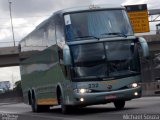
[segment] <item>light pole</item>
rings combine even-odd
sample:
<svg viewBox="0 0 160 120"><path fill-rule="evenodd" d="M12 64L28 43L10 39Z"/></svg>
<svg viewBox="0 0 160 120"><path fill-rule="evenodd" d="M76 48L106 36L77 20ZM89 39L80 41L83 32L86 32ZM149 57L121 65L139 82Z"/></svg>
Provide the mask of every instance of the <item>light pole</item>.
<svg viewBox="0 0 160 120"><path fill-rule="evenodd" d="M9 6L10 15L11 23L12 33L14 45L15 47L15 42L14 31L12 19L12 13L11 6L12 2L8 0Z"/></svg>

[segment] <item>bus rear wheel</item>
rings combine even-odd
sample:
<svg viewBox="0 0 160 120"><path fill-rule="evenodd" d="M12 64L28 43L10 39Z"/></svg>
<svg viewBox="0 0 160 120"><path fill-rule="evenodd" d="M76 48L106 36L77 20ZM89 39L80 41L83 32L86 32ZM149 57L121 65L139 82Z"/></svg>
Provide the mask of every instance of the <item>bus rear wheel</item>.
<svg viewBox="0 0 160 120"><path fill-rule="evenodd" d="M35 98L32 98L32 104L31 105L33 113L34 112L38 112L36 113L40 112L44 112L49 110L50 108L50 106L48 105L37 105L36 100Z"/></svg>
<svg viewBox="0 0 160 120"><path fill-rule="evenodd" d="M117 110L120 110L124 108L125 106L125 101L121 100L122 101L116 101L115 100L114 105Z"/></svg>
<svg viewBox="0 0 160 120"><path fill-rule="evenodd" d="M32 111L35 112L40 112L40 109L36 102L35 98L32 98L32 104L31 102Z"/></svg>

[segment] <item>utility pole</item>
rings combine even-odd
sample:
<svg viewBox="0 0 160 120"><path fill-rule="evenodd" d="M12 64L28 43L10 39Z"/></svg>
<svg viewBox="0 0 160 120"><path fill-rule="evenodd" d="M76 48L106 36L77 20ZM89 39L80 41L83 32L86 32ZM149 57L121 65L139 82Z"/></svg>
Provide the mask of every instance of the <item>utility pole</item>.
<svg viewBox="0 0 160 120"><path fill-rule="evenodd" d="M12 19L12 11L11 6L12 2L8 0L9 6L10 16L11 22L12 34L14 45L15 47L15 42L14 31Z"/></svg>

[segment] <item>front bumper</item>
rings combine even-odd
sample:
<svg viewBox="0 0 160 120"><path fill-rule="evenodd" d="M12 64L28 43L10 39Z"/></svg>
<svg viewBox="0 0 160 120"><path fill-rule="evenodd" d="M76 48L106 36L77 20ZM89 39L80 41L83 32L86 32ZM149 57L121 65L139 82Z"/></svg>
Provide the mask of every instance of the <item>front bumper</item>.
<svg viewBox="0 0 160 120"><path fill-rule="evenodd" d="M138 88L133 88L129 89L121 90L106 92L102 92L86 93L82 94L78 93L74 93L73 102L72 100L72 105L85 105L83 106L90 105L99 104L103 104L116 101L119 100L123 100L125 101L130 100L132 99L141 97L141 87L136 87ZM139 94L135 95L136 91ZM82 98L84 101L79 100Z"/></svg>

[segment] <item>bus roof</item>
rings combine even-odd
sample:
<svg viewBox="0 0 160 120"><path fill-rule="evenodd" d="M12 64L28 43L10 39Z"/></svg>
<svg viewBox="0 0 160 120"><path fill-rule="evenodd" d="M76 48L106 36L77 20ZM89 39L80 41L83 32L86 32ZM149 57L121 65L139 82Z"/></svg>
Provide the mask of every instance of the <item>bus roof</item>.
<svg viewBox="0 0 160 120"><path fill-rule="evenodd" d="M48 22L49 19L55 15L60 14L62 15L66 13L76 12L87 11L97 10L110 9L124 9L124 7L120 5L112 4L105 4L101 5L94 5L82 6L69 8L63 9L56 12L47 19L38 25L36 28L38 28L43 25L47 22Z"/></svg>
<svg viewBox="0 0 160 120"><path fill-rule="evenodd" d="M102 4L104 5L100 4L99 5L97 4L93 5L92 3L92 5L84 6L74 7L61 10L58 11L53 14L63 14L71 12L87 11L90 10L100 10L103 9L101 10L106 9L124 9L124 7L120 5L112 4Z"/></svg>
<svg viewBox="0 0 160 120"><path fill-rule="evenodd" d="M104 4L102 5L94 5L82 6L69 8L63 9L56 12L47 19L45 20L36 27L36 29L37 29L43 25L47 22L48 22L49 19L55 15L60 14L62 15L66 13L76 12L87 11L97 10L110 9L124 9L124 7L120 5L112 4Z"/></svg>

